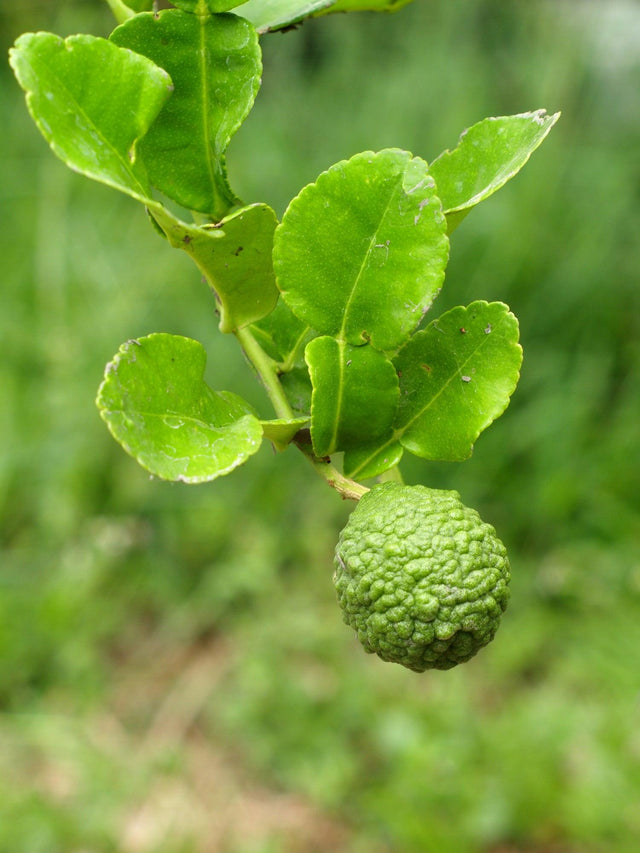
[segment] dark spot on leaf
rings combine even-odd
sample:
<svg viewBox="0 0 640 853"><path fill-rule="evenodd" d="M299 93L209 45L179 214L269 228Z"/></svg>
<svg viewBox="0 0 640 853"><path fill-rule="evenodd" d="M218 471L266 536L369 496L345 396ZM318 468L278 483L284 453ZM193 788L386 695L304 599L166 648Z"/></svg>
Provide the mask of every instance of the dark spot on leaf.
<svg viewBox="0 0 640 853"><path fill-rule="evenodd" d="M234 253L235 256L237 256L243 251L243 247L241 246L240 245Z"/></svg>
<svg viewBox="0 0 640 853"><path fill-rule="evenodd" d="M462 334L466 334L467 332L466 328L462 327L461 326L460 331Z"/></svg>
<svg viewBox="0 0 640 853"><path fill-rule="evenodd" d="M419 366L424 370L424 371L430 373L431 371L431 367L428 365L424 363Z"/></svg>
<svg viewBox="0 0 640 853"><path fill-rule="evenodd" d="M186 245L190 244L192 238L187 234L185 234L183 238L183 243L187 244Z"/></svg>

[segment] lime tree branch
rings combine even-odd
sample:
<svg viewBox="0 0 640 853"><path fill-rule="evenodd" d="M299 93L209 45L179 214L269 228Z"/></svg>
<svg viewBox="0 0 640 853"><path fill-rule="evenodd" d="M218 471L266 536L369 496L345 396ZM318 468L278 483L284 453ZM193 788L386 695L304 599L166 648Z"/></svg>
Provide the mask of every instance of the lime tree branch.
<svg viewBox="0 0 640 853"><path fill-rule="evenodd" d="M267 355L248 329L242 328L234 332L245 354L260 378L277 416L284 419L293 419L295 416L279 380L277 363ZM346 477L338 471L328 458L319 458L314 453L308 431L302 430L294 442L309 461L316 471L330 486L338 491L345 499L358 500L368 491L366 487Z"/></svg>

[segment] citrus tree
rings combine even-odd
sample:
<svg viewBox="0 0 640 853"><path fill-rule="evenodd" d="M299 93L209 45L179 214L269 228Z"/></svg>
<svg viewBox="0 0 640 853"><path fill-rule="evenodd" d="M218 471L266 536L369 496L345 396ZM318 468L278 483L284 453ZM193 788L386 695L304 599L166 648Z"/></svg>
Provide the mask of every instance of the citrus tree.
<svg viewBox="0 0 640 853"><path fill-rule="evenodd" d="M173 7L159 11L151 0L107 0L118 23L108 39L83 34L62 38L50 33L28 33L18 38L9 58L33 119L55 154L74 170L125 193L143 205L152 225L168 246L188 253L215 295L220 333L235 335L273 407L266 418L217 378L215 389L204 381L206 349L196 340L160 332L124 343L106 368L96 403L112 435L137 462L158 478L192 484L208 482L244 464L268 441L279 451L299 450L332 488L358 504L337 545L334 578L345 620L355 629L366 650L414 669L447 668L470 658L493 637L508 599L509 566L504 547L492 529L454 493L403 484L398 466L405 452L429 460L462 461L470 456L479 434L504 412L518 381L522 358L516 318L502 302L477 301L434 317L433 304L444 283L452 233L475 206L493 194L520 170L559 118L542 110L485 119L463 132L456 146L430 161L399 148L360 152L331 166L294 198L279 222L269 203L242 201L230 185L225 164L228 144L251 110L262 80L260 37L325 13L363 10L392 11L408 0L173 0Z"/></svg>

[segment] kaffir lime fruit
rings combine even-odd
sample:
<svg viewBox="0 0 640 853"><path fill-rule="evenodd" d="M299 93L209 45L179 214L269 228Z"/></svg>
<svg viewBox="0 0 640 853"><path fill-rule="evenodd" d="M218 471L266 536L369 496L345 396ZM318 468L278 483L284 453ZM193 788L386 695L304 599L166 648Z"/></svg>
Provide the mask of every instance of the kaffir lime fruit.
<svg viewBox="0 0 640 853"><path fill-rule="evenodd" d="M354 628L365 650L419 672L430 668L447 669L468 660L493 639L509 597L508 585L510 573L506 550L492 526L483 522L476 511L463 505L458 493L388 482L375 486L361 498L341 534L336 548L334 581L345 622Z"/></svg>

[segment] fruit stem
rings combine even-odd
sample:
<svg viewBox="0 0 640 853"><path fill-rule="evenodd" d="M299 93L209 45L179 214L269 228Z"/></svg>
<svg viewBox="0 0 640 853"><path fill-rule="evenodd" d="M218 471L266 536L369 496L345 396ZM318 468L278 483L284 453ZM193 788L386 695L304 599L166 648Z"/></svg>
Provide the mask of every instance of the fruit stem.
<svg viewBox="0 0 640 853"><path fill-rule="evenodd" d="M323 458L316 456L311 443L309 429L300 431L293 440L300 451L304 454L316 471L330 486L338 491L344 499L358 501L369 489L339 472L331 462L329 457Z"/></svg>
<svg viewBox="0 0 640 853"><path fill-rule="evenodd" d="M358 501L370 489L346 477L342 474L327 460L320 459L312 454L306 453L305 454L317 472L327 481L328 485L337 490L344 499Z"/></svg>

